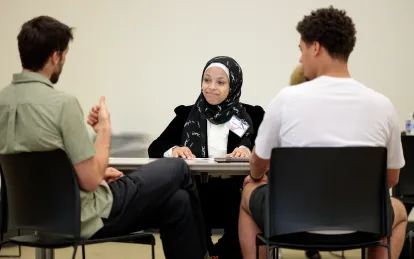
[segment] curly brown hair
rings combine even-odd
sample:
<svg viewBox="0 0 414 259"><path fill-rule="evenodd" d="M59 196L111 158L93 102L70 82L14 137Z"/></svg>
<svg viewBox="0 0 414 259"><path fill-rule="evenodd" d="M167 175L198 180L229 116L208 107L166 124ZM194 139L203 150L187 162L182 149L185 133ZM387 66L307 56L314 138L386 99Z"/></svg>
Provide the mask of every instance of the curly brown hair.
<svg viewBox="0 0 414 259"><path fill-rule="evenodd" d="M328 8L323 8L312 11L310 15L305 16L302 21L299 22L296 29L300 34L303 41L308 44L315 42L318 42L327 50L331 57L343 59L347 61L356 43L356 32L355 25L351 18L347 15L345 10L340 10L331 6Z"/></svg>

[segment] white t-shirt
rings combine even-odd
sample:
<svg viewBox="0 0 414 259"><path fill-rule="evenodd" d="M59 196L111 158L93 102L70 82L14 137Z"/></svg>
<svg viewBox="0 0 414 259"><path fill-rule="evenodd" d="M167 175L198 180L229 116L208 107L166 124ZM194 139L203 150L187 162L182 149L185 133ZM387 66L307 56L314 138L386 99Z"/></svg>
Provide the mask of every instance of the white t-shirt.
<svg viewBox="0 0 414 259"><path fill-rule="evenodd" d="M264 159L270 159L272 149L277 147L346 146L382 146L387 148L387 169L401 169L405 163L402 149L398 119L395 109L390 100L383 95L350 78L337 78L322 76L311 81L295 86L286 87L271 101L266 112L255 142L257 155Z"/></svg>

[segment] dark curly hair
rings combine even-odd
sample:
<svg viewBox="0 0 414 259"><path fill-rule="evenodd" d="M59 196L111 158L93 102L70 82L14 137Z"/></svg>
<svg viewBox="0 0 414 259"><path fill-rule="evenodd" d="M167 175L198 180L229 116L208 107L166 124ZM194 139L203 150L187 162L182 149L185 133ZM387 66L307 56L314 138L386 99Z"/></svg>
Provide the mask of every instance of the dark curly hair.
<svg viewBox="0 0 414 259"><path fill-rule="evenodd" d="M345 10L340 10L331 6L328 8L323 8L312 11L310 15L305 16L302 21L299 22L296 29L300 34L303 41L308 44L315 42L319 42L329 53L334 58L341 58L347 61L356 43L356 32L355 25L351 18L347 15Z"/></svg>

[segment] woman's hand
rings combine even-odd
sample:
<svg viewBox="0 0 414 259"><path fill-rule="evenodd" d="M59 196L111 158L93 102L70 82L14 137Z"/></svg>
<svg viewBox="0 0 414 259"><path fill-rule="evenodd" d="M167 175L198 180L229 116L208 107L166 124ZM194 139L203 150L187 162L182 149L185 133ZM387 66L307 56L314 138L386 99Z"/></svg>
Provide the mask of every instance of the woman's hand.
<svg viewBox="0 0 414 259"><path fill-rule="evenodd" d="M185 158L191 159L192 158L196 158L196 157L191 151L188 147L176 147L172 149L172 156L178 158L180 157Z"/></svg>
<svg viewBox="0 0 414 259"><path fill-rule="evenodd" d="M236 147L232 153L225 155L228 157L248 157L250 156L250 152L245 148L241 147L237 147L237 149Z"/></svg>

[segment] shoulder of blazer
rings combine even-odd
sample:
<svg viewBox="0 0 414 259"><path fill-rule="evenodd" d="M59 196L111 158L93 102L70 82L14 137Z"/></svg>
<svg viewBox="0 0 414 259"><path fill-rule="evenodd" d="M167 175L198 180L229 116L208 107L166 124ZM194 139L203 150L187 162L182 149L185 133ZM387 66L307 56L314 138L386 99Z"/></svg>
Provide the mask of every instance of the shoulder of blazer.
<svg viewBox="0 0 414 259"><path fill-rule="evenodd" d="M265 112L263 108L261 106L255 105L255 106L247 104L241 103L244 108L245 106L246 111L250 116L253 119L251 120L256 120L256 118L262 120Z"/></svg>
<svg viewBox="0 0 414 259"><path fill-rule="evenodd" d="M188 116L190 113L193 106L193 105L186 106L184 105L181 105L177 106L174 110L174 111L177 116L183 116L188 117Z"/></svg>

